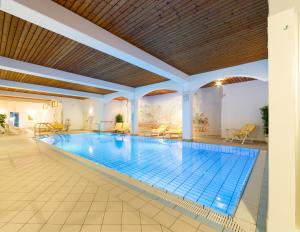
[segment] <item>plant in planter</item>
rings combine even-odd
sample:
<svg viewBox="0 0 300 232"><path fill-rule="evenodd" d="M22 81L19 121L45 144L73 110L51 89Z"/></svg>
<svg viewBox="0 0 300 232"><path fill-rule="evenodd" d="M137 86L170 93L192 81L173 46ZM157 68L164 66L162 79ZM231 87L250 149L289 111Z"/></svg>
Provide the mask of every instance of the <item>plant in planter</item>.
<svg viewBox="0 0 300 232"><path fill-rule="evenodd" d="M4 127L5 121L5 120L7 116L6 114L0 114L0 124L3 128Z"/></svg>
<svg viewBox="0 0 300 232"><path fill-rule="evenodd" d="M269 131L268 124L269 120L268 119L268 106L263 106L265 107L260 108L261 116L263 123L263 128L266 140L267 143L268 141L268 135Z"/></svg>
<svg viewBox="0 0 300 232"><path fill-rule="evenodd" d="M121 114L117 114L115 118L115 122L118 123L123 123L123 115Z"/></svg>

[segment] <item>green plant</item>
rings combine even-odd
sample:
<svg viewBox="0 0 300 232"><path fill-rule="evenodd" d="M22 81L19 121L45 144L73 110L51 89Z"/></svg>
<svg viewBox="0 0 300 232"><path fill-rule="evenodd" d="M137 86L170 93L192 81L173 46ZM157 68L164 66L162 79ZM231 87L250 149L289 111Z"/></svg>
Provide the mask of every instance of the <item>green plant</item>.
<svg viewBox="0 0 300 232"><path fill-rule="evenodd" d="M115 122L118 123L123 123L123 118L122 114L117 114L115 118Z"/></svg>
<svg viewBox="0 0 300 232"><path fill-rule="evenodd" d="M269 131L268 124L269 120L268 119L268 106L263 106L265 107L260 108L261 117L263 121L264 130L264 134L267 135L268 135Z"/></svg>
<svg viewBox="0 0 300 232"><path fill-rule="evenodd" d="M6 114L0 114L0 124L3 128L4 127L5 121L5 120L7 116Z"/></svg>

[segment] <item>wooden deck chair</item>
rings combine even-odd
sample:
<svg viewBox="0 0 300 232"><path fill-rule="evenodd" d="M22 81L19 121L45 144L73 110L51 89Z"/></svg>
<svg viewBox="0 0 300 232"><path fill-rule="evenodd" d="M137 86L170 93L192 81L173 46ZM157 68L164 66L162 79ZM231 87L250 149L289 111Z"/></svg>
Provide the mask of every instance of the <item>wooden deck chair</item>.
<svg viewBox="0 0 300 232"><path fill-rule="evenodd" d="M113 127L113 132L120 132L118 131L122 130L123 123L116 123L114 129Z"/></svg>
<svg viewBox="0 0 300 232"><path fill-rule="evenodd" d="M165 131L167 130L167 126L165 125L160 125L158 128L154 129L151 130L151 135L154 136L164 135Z"/></svg>
<svg viewBox="0 0 300 232"><path fill-rule="evenodd" d="M241 129L232 133L232 137L231 142L235 141L233 140L238 140L242 141L242 144L244 144L245 140L248 139L250 134L256 129L256 125L254 124L245 124Z"/></svg>
<svg viewBox="0 0 300 232"><path fill-rule="evenodd" d="M182 128L180 127L173 129L167 129L165 132L165 136L169 136L170 138L173 137L181 137L182 135Z"/></svg>
<svg viewBox="0 0 300 232"><path fill-rule="evenodd" d="M122 127L120 128L122 129L119 129L120 134L121 133L125 133L130 132L130 128L128 123L123 123Z"/></svg>
<svg viewBox="0 0 300 232"><path fill-rule="evenodd" d="M52 127L59 131L63 131L64 129L64 125L61 123L53 123L50 125L54 126Z"/></svg>

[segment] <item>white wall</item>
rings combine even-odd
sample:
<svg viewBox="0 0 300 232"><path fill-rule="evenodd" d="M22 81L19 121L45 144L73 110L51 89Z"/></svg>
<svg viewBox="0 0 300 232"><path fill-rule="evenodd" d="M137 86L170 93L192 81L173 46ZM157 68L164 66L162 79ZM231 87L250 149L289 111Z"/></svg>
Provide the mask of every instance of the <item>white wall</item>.
<svg viewBox="0 0 300 232"><path fill-rule="evenodd" d="M84 110L83 108L84 104L83 100L71 99L67 98L63 98L61 101L62 103L62 107L63 123L65 123L66 119L70 119L71 124L70 129L71 130L80 130L84 129L84 118L83 113L84 115Z"/></svg>
<svg viewBox="0 0 300 232"><path fill-rule="evenodd" d="M99 130L100 128L100 124L104 114L103 109L103 101L100 99L90 98L92 99L87 99L83 101L83 111L84 129L87 130Z"/></svg>
<svg viewBox="0 0 300 232"><path fill-rule="evenodd" d="M43 109L43 103L41 102L37 102L18 100L11 98L12 99L6 98L8 99L0 99L0 113L3 114L3 113L7 115L6 123L7 122L8 124L9 117L9 113L12 112L19 112L19 125L21 128L25 128L34 127L35 123L42 122L51 122L55 121L55 118L57 118L61 115L57 114L56 110L51 108L47 109ZM28 117L29 116L34 120L29 120Z"/></svg>
<svg viewBox="0 0 300 232"><path fill-rule="evenodd" d="M117 114L122 114L123 116L124 122L126 122L130 124L130 102L126 100L121 101L117 100L113 100L105 104L104 105L104 110L103 121L107 121L106 122L105 124L104 122L102 127L104 130L108 130L112 129L115 123L115 118Z"/></svg>
<svg viewBox="0 0 300 232"><path fill-rule="evenodd" d="M59 104L57 108L53 108L43 109L43 102L37 102L26 100L16 100L0 99L0 113L5 113L9 116L9 112L19 112L20 118L20 127L33 127L35 123L42 122L52 122L65 123L65 119L70 119L71 123L70 130L78 130L87 129L91 130L98 129L98 124L100 120L103 107L100 99L92 99L82 100L67 98L62 98L59 100ZM28 120L28 114L31 114L34 120Z"/></svg>
<svg viewBox="0 0 300 232"><path fill-rule="evenodd" d="M259 109L264 106L268 104L268 83L260 81L249 81L235 84L225 85L223 87L222 115L222 136L226 138L226 129L237 129L241 128L244 124L248 123L252 123L257 125L258 127L252 137L263 140L264 139L263 130L263 126Z"/></svg>
<svg viewBox="0 0 300 232"><path fill-rule="evenodd" d="M193 111L194 115L199 114L203 114L205 118L206 116L208 119L209 125L207 135L221 135L221 130L222 98L223 94L222 87L213 87L211 88L206 88L200 89L195 93L194 98L194 102Z"/></svg>

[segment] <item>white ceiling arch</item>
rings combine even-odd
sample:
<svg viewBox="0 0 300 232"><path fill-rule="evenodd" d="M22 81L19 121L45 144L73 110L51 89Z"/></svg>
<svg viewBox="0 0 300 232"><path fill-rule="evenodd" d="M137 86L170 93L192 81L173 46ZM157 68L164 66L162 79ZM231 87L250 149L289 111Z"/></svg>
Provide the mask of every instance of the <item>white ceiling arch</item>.
<svg viewBox="0 0 300 232"><path fill-rule="evenodd" d="M259 61L249 63L235 66L204 73L193 75L190 78L188 82L185 87L185 91L195 91L206 84L219 79L223 79L229 77L248 77L263 81L268 81L268 60L264 59Z"/></svg>

